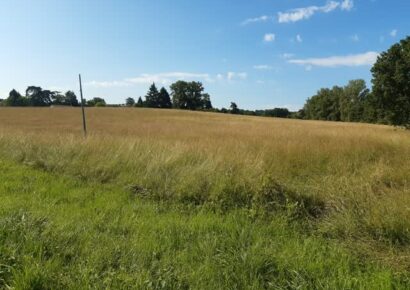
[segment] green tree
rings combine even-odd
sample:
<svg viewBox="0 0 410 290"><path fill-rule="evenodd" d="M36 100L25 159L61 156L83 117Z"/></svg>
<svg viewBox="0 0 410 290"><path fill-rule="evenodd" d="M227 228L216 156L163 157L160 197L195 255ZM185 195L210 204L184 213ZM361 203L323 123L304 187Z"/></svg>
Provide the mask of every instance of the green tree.
<svg viewBox="0 0 410 290"><path fill-rule="evenodd" d="M410 36L393 45L388 51L384 52L379 56L377 61L371 70L373 77L372 81L373 87L374 103L378 120L385 123L396 125L403 125L410 128L410 41Z"/></svg>
<svg viewBox="0 0 410 290"><path fill-rule="evenodd" d="M137 107L144 107L144 103L141 97L139 97L137 103L134 105Z"/></svg>
<svg viewBox="0 0 410 290"><path fill-rule="evenodd" d="M48 90L44 90L43 91L41 87L33 86L29 86L26 90L26 97L28 100L29 105L34 106L48 106L52 104L52 96L57 92L53 92Z"/></svg>
<svg viewBox="0 0 410 290"><path fill-rule="evenodd" d="M205 110L211 110L213 108L212 105L210 97L210 95L206 93L204 95L203 93L201 98L202 104L202 108Z"/></svg>
<svg viewBox="0 0 410 290"><path fill-rule="evenodd" d="M158 107L161 108L172 108L172 105L169 93L168 92L163 86L160 90L158 97Z"/></svg>
<svg viewBox="0 0 410 290"><path fill-rule="evenodd" d="M203 94L204 88L202 83L193 81L191 82L182 81L178 81L170 86L173 103L174 108L193 110L211 109L212 107L209 94Z"/></svg>
<svg viewBox="0 0 410 290"><path fill-rule="evenodd" d="M340 117L341 121L356 122L363 121L364 117L364 106L365 102L369 95L369 89L367 89L365 81L361 79L356 80L351 80L343 89L343 93L341 97L339 102L340 108Z"/></svg>
<svg viewBox="0 0 410 290"><path fill-rule="evenodd" d="M125 104L127 105L125 106L131 107L135 105L135 99L130 97L128 99L127 97Z"/></svg>
<svg viewBox="0 0 410 290"><path fill-rule="evenodd" d="M5 101L5 105L8 106L25 106L27 105L27 101L19 92L14 89L11 92L10 90L9 96Z"/></svg>
<svg viewBox="0 0 410 290"><path fill-rule="evenodd" d="M75 106L79 106L79 102L75 93L71 91L67 91L65 94L65 103L66 105Z"/></svg>
<svg viewBox="0 0 410 290"><path fill-rule="evenodd" d="M233 114L239 114L240 112L240 111L236 103L235 102L231 102L230 109L230 113Z"/></svg>
<svg viewBox="0 0 410 290"><path fill-rule="evenodd" d="M159 106L159 92L154 82L150 87L145 97L146 101L145 102L147 107L154 108L158 108Z"/></svg>
<svg viewBox="0 0 410 290"><path fill-rule="evenodd" d="M102 98L96 97L92 99L87 101L87 106L97 106L99 107L106 106L106 101Z"/></svg>

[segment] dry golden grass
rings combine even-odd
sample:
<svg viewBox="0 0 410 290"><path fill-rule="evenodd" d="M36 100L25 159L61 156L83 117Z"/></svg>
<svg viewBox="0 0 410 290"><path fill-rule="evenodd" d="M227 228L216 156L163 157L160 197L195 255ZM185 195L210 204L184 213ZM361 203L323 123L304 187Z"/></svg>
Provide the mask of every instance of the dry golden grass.
<svg viewBox="0 0 410 290"><path fill-rule="evenodd" d="M87 139L82 138L81 111L77 108L0 108L0 153L6 157L59 173L90 180L117 183L122 186L141 188L152 197L187 202L212 204L227 208L242 206L254 207L254 203L272 202L272 196L267 196L279 185L286 192L285 197L290 199L290 207L304 203L320 208L320 214L315 215L314 228L325 236L363 244L369 253L380 252L380 259L395 259L395 263L410 269L410 264L406 258L410 243L410 133L393 127L363 124L340 123L266 118L171 110L112 108L98 108L86 109L89 134Z"/></svg>

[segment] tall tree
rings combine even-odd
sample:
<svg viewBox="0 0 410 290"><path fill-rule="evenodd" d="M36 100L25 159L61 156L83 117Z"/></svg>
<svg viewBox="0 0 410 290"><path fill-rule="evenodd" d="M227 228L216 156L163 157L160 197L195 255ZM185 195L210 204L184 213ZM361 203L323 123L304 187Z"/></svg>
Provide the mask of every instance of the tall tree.
<svg viewBox="0 0 410 290"><path fill-rule="evenodd" d="M163 86L160 90L158 97L158 107L161 108L171 108L172 106L172 105L169 93L168 92Z"/></svg>
<svg viewBox="0 0 410 290"><path fill-rule="evenodd" d="M158 108L159 106L159 92L154 82L150 87L145 97L146 99L146 106L149 107L154 108Z"/></svg>
<svg viewBox="0 0 410 290"><path fill-rule="evenodd" d="M410 36L393 45L388 51L384 52L379 56L377 61L371 70L373 77L372 81L373 85L373 93L375 100L375 104L377 107L377 114L379 121L395 125L402 125L410 127L410 40Z"/></svg>
<svg viewBox="0 0 410 290"><path fill-rule="evenodd" d="M139 97L135 106L138 107L144 107L144 103L141 97Z"/></svg>

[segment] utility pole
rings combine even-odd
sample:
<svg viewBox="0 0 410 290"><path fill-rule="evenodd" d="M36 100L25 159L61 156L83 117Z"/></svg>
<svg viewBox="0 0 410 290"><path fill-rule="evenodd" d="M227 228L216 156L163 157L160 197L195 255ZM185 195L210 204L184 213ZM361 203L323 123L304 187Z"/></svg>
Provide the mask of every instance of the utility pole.
<svg viewBox="0 0 410 290"><path fill-rule="evenodd" d="M83 127L84 135L86 138L87 134L86 120L85 116L84 103L83 95L82 86L81 74L79 74L79 81L80 89L81 105L82 113Z"/></svg>

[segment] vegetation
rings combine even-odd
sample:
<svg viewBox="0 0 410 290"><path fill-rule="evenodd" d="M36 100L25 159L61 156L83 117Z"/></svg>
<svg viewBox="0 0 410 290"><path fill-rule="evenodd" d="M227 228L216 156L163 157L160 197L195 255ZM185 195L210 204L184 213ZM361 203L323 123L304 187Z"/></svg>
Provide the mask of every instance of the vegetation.
<svg viewBox="0 0 410 290"><path fill-rule="evenodd" d="M90 137L82 139L80 110L59 108L51 109L18 109L0 108L0 193L2 202L0 206L0 284L18 288L46 288L75 288L79 284L96 288L214 288L242 289L285 288L408 289L410 281L408 258L410 254L410 174L410 137L407 131L385 126L262 118L172 110L118 108L86 109Z"/></svg>
<svg viewBox="0 0 410 290"><path fill-rule="evenodd" d="M349 84L343 88L335 86L331 89L320 89L317 94L308 100L300 114L305 119L357 122L381 123L399 126L410 127L410 76L408 72L410 71L410 37L407 38L392 46L388 51L381 54L372 69L373 79L373 89L371 93L366 87L365 81L361 80L356 80L349 82Z"/></svg>

